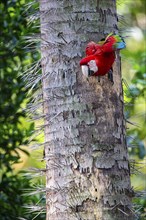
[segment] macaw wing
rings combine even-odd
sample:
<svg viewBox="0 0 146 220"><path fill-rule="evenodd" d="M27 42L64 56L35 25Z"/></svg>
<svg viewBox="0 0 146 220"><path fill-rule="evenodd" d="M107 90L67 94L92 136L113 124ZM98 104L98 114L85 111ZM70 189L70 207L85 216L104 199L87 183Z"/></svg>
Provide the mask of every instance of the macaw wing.
<svg viewBox="0 0 146 220"><path fill-rule="evenodd" d="M94 55L96 56L96 58L102 55L103 53L102 48L103 47L100 46L96 47L96 51Z"/></svg>
<svg viewBox="0 0 146 220"><path fill-rule="evenodd" d="M86 56L95 55L95 54L99 54L101 50L101 45L98 44L92 41L88 43L86 49Z"/></svg>
<svg viewBox="0 0 146 220"><path fill-rule="evenodd" d="M88 56L93 55L96 51L96 43L92 41L88 43L85 50L86 54L86 56Z"/></svg>

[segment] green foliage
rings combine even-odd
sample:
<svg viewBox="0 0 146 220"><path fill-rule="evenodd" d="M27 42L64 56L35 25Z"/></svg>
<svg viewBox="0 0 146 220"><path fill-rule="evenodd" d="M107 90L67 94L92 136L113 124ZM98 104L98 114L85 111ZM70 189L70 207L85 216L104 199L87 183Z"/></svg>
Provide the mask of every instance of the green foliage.
<svg viewBox="0 0 146 220"><path fill-rule="evenodd" d="M127 133L128 135L128 144L130 147L130 153L133 155L137 156L141 159L143 159L146 155L146 150L144 144L146 136L145 137L146 131L146 104L145 100L146 94L146 71L145 67L146 57L146 53L144 53L139 55L139 61L138 58L136 63L135 63L133 68L135 72L134 77L132 78L130 86L127 86L126 91L126 104L127 102L126 109L126 118L132 120L132 123L135 119L135 123L134 126L131 126Z"/></svg>
<svg viewBox="0 0 146 220"><path fill-rule="evenodd" d="M146 218L146 207L145 209L146 205L146 201L145 197L140 199L138 198L134 199L134 201L133 201L136 205L137 214L140 216L139 220L145 220Z"/></svg>
<svg viewBox="0 0 146 220"><path fill-rule="evenodd" d="M139 191L133 200L134 207L139 220L144 220L146 216L145 213L146 208L145 195L145 185L146 173L145 169L146 149L145 142L146 144L146 65L145 67L146 59L146 49L145 45L146 33L145 19L146 1L144 0L135 0L137 1L129 0L123 1L118 0L122 3L119 6L119 10L125 19L122 18L121 26L123 35L130 37L126 38L127 45L127 49L123 53L123 66L124 77L126 81L124 79L125 105L125 114L128 121L127 126L127 141L129 149L130 157L134 162L134 170L132 167L132 174L136 174L131 176L132 184L134 186L136 193L138 189Z"/></svg>
<svg viewBox="0 0 146 220"><path fill-rule="evenodd" d="M127 131L127 141L129 148L130 157L134 158L137 164L135 168L136 176L131 178L133 179L132 184L134 184L137 186L136 190L138 189L142 190L140 192L141 195L133 199L133 203L135 206L136 213L139 215L139 219L144 220L146 216L145 214L146 204L144 187L145 183L144 183L146 175L144 170L145 162L144 162L146 155L146 149L145 145L146 141L146 65L145 67L146 59L146 54L144 51L142 54L141 52L137 58L137 59L132 58L134 59L133 69L135 73L133 77L129 86L126 83L125 93L126 91L126 98L125 96L126 103L125 107L126 111L126 115L127 119L131 121L133 123L129 128ZM138 172L136 171L139 170Z"/></svg>
<svg viewBox="0 0 146 220"><path fill-rule="evenodd" d="M127 27L127 31L128 30L130 26L130 28L135 26L139 28L145 33L145 21L146 5L146 1L144 0L134 0L136 1L130 0L117 0L118 8L120 12L120 14L124 16L124 20L122 20L125 30Z"/></svg>
<svg viewBox="0 0 146 220"><path fill-rule="evenodd" d="M138 0L133 2L132 0L127 0L125 1L119 0L119 11L123 16L121 25L125 28L125 32L124 30L122 34L130 37L126 38L127 48L126 50L122 52L123 58L123 69L124 77L126 81L124 79L125 105L125 110L126 118L132 124L128 124L128 128L127 132L128 136L128 144L130 147L130 154L139 158L142 159L146 156L146 150L144 146L146 130L145 128L146 124L146 105L145 101L146 97L146 66L145 68L146 54L145 49L146 28L144 24L145 22L145 12L146 4L145 0Z"/></svg>
<svg viewBox="0 0 146 220"><path fill-rule="evenodd" d="M0 189L1 193L0 198L0 208L1 210L0 215L0 219L3 220L15 220L22 217L26 219L31 219L35 218L37 220L44 220L46 215L42 214L37 217L37 213L33 212L27 210L26 207L28 204L32 206L31 207L35 209L35 206L37 202L41 199L42 195L35 195L29 196L24 194L24 191L29 189L29 191L33 191L34 190L31 186L31 184L30 180L25 177L25 178L20 175L13 175L7 176L7 172L6 174L4 173L2 177L2 181L0 185ZM43 203L42 200L41 203Z"/></svg>
<svg viewBox="0 0 146 220"><path fill-rule="evenodd" d="M22 15L24 2L22 5L21 1L4 1L0 6L0 26L2 27L1 42L1 49L0 56L1 60L0 67L1 72L0 77L0 116L1 114L0 123L0 132L1 140L0 138L1 157L1 161L3 168L5 172L12 171L11 163L19 161L18 149L23 150L20 145L26 145L28 142L28 138L31 134L33 128L33 124L27 124L27 128L22 124L21 119L27 117L22 109L22 105L26 97L26 90L23 83L18 74L24 70L25 61L27 57L23 50L20 46L21 36L26 33L27 25L26 19Z"/></svg>
<svg viewBox="0 0 146 220"><path fill-rule="evenodd" d="M35 28L30 25L28 29L28 22L24 13L25 3L29 3L24 0L5 0L0 2L0 24L1 28L0 43L0 115L0 163L1 167L0 176L0 220L15 220L19 217L31 219L37 214L30 213L23 207L27 204L31 204L33 207L40 198L41 197L37 195L29 197L24 195L24 189L32 188L30 180L22 176L22 172L16 173L13 169L13 165L20 162L20 153L22 152L29 156L29 153L22 147L28 145L28 140L34 129L34 123L27 122L26 115L23 109L29 101L27 97L27 90L22 79L18 76L24 72L26 68L31 62L31 60L37 60L39 57L38 53L31 52L29 48L24 49L22 46L22 42L23 36L29 35L32 31L35 32ZM37 219L45 219L44 215L40 215Z"/></svg>

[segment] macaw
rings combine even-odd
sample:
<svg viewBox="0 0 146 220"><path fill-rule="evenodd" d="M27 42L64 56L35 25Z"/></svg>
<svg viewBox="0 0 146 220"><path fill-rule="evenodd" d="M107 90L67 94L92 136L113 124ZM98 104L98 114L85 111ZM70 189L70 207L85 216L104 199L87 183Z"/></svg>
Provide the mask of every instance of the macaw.
<svg viewBox="0 0 146 220"><path fill-rule="evenodd" d="M127 46L126 45L122 37L118 35L115 35L111 33L111 34L108 35L105 40L102 41L97 44L94 42L93 41L89 42L86 48L86 57L84 58L80 61L80 65L82 69L83 74L86 76L102 76L108 73L109 73L109 78L112 82L113 80L111 73L112 75L112 66L115 60L116 56L115 51L123 49Z"/></svg>

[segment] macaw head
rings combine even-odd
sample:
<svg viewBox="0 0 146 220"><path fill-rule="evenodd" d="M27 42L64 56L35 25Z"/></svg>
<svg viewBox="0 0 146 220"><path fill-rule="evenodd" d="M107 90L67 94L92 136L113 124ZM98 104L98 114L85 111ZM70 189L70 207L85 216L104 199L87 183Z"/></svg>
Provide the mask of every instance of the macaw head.
<svg viewBox="0 0 146 220"><path fill-rule="evenodd" d="M124 40L121 36L113 34L114 33L110 33L106 38L105 41L102 46L103 50L103 51L109 53L107 52L112 52L118 50L124 49L126 46L126 44Z"/></svg>

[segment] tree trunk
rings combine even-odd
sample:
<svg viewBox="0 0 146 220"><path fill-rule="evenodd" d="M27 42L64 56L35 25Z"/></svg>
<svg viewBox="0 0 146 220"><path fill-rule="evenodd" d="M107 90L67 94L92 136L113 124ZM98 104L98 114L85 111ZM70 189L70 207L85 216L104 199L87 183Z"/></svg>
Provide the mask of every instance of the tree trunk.
<svg viewBox="0 0 146 220"><path fill-rule="evenodd" d="M80 0L40 0L41 24L41 34L42 42L41 46L43 75L42 79L43 91L45 131L45 155L47 171L46 174L46 201L47 211L46 220L117 220L134 219L131 209L131 198L132 192L130 184L129 166L125 134L125 124L123 112L123 97L121 81L120 62L119 55L114 66L114 85L108 80L107 76L101 77L100 82L94 77L90 77L88 80L83 76L79 65L79 61L84 55L85 45L91 40L97 42L102 37L113 31L117 32L117 23L116 4L115 0L88 0L84 1Z"/></svg>

